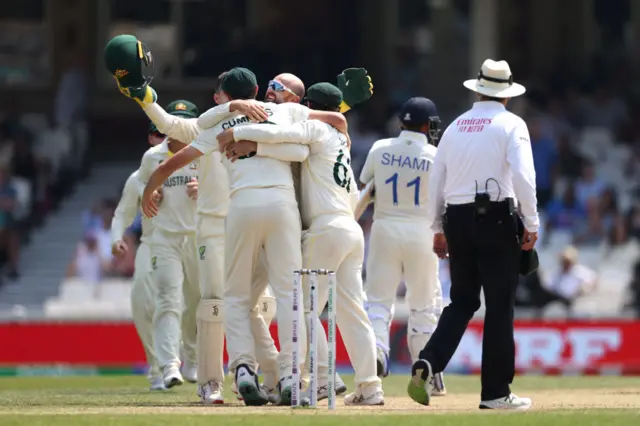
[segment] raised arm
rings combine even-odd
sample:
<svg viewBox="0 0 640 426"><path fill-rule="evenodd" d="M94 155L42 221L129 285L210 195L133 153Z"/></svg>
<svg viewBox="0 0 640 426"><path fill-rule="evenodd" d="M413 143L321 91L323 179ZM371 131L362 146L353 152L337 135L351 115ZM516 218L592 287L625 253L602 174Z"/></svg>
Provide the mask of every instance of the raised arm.
<svg viewBox="0 0 640 426"><path fill-rule="evenodd" d="M197 123L197 119L180 117L169 114L155 102L148 104L142 104L142 108L151 121L155 124L159 132L184 143L189 143L197 137L201 130Z"/></svg>
<svg viewBox="0 0 640 426"><path fill-rule="evenodd" d="M288 162L301 162L306 160L309 154L309 150L308 146L294 143L284 143L279 145L267 144L258 144L256 152L258 156L269 157Z"/></svg>
<svg viewBox="0 0 640 426"><path fill-rule="evenodd" d="M286 104L289 109L293 122L300 122L310 120L317 120L330 125L339 131L346 134L348 130L347 121L343 114L336 112L312 110L306 106L299 104L290 103Z"/></svg>

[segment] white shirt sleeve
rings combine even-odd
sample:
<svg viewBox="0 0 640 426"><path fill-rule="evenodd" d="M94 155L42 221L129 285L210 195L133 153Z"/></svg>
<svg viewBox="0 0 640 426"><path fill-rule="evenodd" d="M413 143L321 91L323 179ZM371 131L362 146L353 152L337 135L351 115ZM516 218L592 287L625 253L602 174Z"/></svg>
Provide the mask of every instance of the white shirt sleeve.
<svg viewBox="0 0 640 426"><path fill-rule="evenodd" d="M287 103L279 105L286 105L289 110L291 117L292 122L295 123L308 120L310 113L310 109L303 105L295 103Z"/></svg>
<svg viewBox="0 0 640 426"><path fill-rule="evenodd" d="M375 148L375 143L369 152L366 159L363 167L361 171L360 180L363 184L367 184L374 179L374 158L373 152Z"/></svg>
<svg viewBox="0 0 640 426"><path fill-rule="evenodd" d="M258 143L257 151L256 155L274 158L282 161L293 162L300 162L305 161L309 154L309 150L308 146L294 143L272 144L264 144Z"/></svg>
<svg viewBox="0 0 640 426"><path fill-rule="evenodd" d="M230 104L228 101L227 103L220 105L210 109L204 113L200 115L197 121L198 126L202 129L207 129L211 128L215 126L224 119L228 117L230 113Z"/></svg>
<svg viewBox="0 0 640 426"><path fill-rule="evenodd" d="M443 217L446 209L444 193L444 187L446 179L445 149L447 144L446 139L446 131L440 142L436 153L429 180L429 196L427 206L427 222L431 224L431 229L434 234L439 233L443 233Z"/></svg>
<svg viewBox="0 0 640 426"><path fill-rule="evenodd" d="M114 214L111 225L111 244L115 244L117 241L121 241L127 228L131 225L138 211L139 205L139 185L138 172L134 172L127 180L124 187L121 198L115 211Z"/></svg>
<svg viewBox="0 0 640 426"><path fill-rule="evenodd" d="M272 143L289 143L310 144L322 140L324 133L326 130L326 125L314 120L284 126L280 125L257 124L244 126L234 129L234 140L238 141L243 140L247 140L265 144Z"/></svg>
<svg viewBox="0 0 640 426"><path fill-rule="evenodd" d="M187 144L194 140L200 132L200 128L197 123L197 119L193 118L187 118L175 116L168 113L161 107L155 103L144 105L143 110L155 125L161 133Z"/></svg>
<svg viewBox="0 0 640 426"><path fill-rule="evenodd" d="M217 139L218 131L213 129L208 129L202 131L198 136L191 144L192 148L193 147L205 155L218 151L219 147Z"/></svg>
<svg viewBox="0 0 640 426"><path fill-rule="evenodd" d="M507 161L511 167L515 195L520 206L523 215L524 225L529 232L537 232L539 227L539 219L537 210L536 187L536 177L529 134L527 127L524 121L520 120L509 136L507 150Z"/></svg>

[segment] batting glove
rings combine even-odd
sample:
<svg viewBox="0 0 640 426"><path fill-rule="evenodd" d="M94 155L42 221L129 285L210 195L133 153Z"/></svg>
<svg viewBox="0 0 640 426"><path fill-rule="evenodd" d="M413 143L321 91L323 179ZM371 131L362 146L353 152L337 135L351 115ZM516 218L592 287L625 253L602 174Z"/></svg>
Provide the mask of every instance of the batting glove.
<svg viewBox="0 0 640 426"><path fill-rule="evenodd" d="M125 87L121 85L118 78L114 77L116 81L119 91L125 96L136 101L142 108L146 104L155 103L157 99L157 95L155 91L151 86L147 85L142 88L133 89Z"/></svg>
<svg viewBox="0 0 640 426"><path fill-rule="evenodd" d="M367 74L367 70L363 68L348 68L337 76L337 85L343 94L343 101L340 106L340 112L343 113L349 110L354 106L367 100L373 95L373 86L371 77Z"/></svg>

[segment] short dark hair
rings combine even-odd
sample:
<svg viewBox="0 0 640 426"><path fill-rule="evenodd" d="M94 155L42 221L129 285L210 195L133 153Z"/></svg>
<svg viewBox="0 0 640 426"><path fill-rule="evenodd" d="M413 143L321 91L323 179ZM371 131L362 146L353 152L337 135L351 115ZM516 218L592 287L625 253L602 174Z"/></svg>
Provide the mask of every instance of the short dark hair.
<svg viewBox="0 0 640 426"><path fill-rule="evenodd" d="M401 123L401 127L406 130L420 133L423 126L428 123L416 124L409 124Z"/></svg>
<svg viewBox="0 0 640 426"><path fill-rule="evenodd" d="M221 91L221 87L222 81L227 73L227 71L224 71L217 76L215 87L215 93L219 93Z"/></svg>
<svg viewBox="0 0 640 426"><path fill-rule="evenodd" d="M307 100L308 107L313 110L326 111L334 112L338 112L340 111L340 107L332 107Z"/></svg>

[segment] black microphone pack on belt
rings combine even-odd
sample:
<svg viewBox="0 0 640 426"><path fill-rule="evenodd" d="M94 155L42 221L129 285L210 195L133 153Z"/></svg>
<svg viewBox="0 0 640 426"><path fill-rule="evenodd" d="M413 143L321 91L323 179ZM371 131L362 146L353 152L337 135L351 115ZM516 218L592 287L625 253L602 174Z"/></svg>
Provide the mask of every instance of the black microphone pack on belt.
<svg viewBox="0 0 640 426"><path fill-rule="evenodd" d="M489 212L492 203L488 191L488 185L489 181L494 181L498 187L498 194L497 201L500 201L501 189L499 184L494 178L489 178L485 183L485 193L478 193L478 185L476 180L476 193L474 201L476 218L485 216ZM539 260L536 248L526 251L522 250L519 268L519 275L524 276L529 275L537 270L539 266ZM522 244L525 229L523 221L519 215L516 208L515 201L512 197L505 200L508 204L508 211L516 223L518 244Z"/></svg>
<svg viewBox="0 0 640 426"><path fill-rule="evenodd" d="M481 193L478 192L478 184L476 180L476 192L474 200L475 212L476 217L481 217L486 215L489 211L491 207L491 201L490 196L488 192L488 185L489 181L493 180L498 186L498 201L501 193L501 190L498 182L494 178L489 178L485 183L485 192Z"/></svg>

